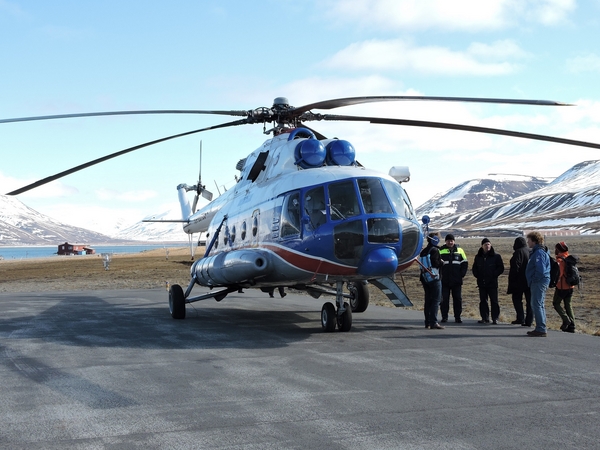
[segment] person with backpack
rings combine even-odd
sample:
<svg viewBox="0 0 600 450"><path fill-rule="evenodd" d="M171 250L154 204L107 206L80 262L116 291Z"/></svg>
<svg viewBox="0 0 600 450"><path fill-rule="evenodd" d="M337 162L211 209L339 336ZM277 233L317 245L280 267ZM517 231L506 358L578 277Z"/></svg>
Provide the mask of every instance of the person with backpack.
<svg viewBox="0 0 600 450"><path fill-rule="evenodd" d="M504 271L504 265L501 255L495 252L489 238L484 238L481 243L481 247L475 257L472 269L472 273L477 279L477 284L479 291L480 302L479 307L481 318L478 323L490 323L490 307L487 300L490 299L491 309L492 324L497 324L500 313L500 309L498 299L498 278Z"/></svg>
<svg viewBox="0 0 600 450"><path fill-rule="evenodd" d="M527 335L533 337L547 337L545 305L545 294L550 282L550 256L543 244L544 240L540 232L531 232L527 234L527 245L532 251L530 255L526 269L526 276L528 285L531 291L531 305L536 325L534 330L527 332Z"/></svg>
<svg viewBox="0 0 600 450"><path fill-rule="evenodd" d="M529 258L529 251L525 237L517 237L514 242L513 247L514 252L510 260L510 267L508 277L508 285L507 294L512 294L512 300L516 315L516 319L510 323L512 324L526 326L530 327L533 320L533 315L531 307L531 293L527 283L526 274L526 269ZM526 306L524 310L523 303L523 296L525 296Z"/></svg>
<svg viewBox="0 0 600 450"><path fill-rule="evenodd" d="M443 266L443 262L440 256L439 250L437 246L440 240L438 233L429 233L427 236L427 246L420 252L419 261L421 268L420 280L424 289L424 305L425 329L445 329L438 322L437 315L441 298L441 277L440 270Z"/></svg>
<svg viewBox="0 0 600 450"><path fill-rule="evenodd" d="M579 284L579 276L573 274L573 267L576 263L576 258L568 254L568 246L562 241L556 244L555 249L556 260L559 267L559 274L553 298L553 307L559 315L563 322L560 328L561 331L575 333L575 320L571 302L575 286ZM564 309L560 303L564 302Z"/></svg>
<svg viewBox="0 0 600 450"><path fill-rule="evenodd" d="M445 244L440 249L440 254L444 264L442 271L442 300L440 310L441 310L442 322L447 322L448 318L450 303L450 295L452 295L455 323L462 323L461 315L462 313L462 289L463 279L467 272L468 268L468 262L467 257L464 251L459 245L455 244L455 238L453 234L447 234L445 238Z"/></svg>

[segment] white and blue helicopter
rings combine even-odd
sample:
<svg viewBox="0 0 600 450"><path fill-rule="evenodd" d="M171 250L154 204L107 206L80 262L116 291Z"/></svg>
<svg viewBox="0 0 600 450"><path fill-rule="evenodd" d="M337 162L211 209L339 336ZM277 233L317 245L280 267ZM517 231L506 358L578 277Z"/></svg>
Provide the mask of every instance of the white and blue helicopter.
<svg viewBox="0 0 600 450"><path fill-rule="evenodd" d="M555 137L497 129L437 122L314 113L313 110L325 110L365 103L414 100L501 103L562 106L567 104L552 101L447 97L377 96L334 99L293 108L285 97L276 98L272 107L235 111L205 110L163 110L98 112L2 119L0 123L95 116L141 114L208 114L238 116L242 119L166 137L125 149L80 165L41 180L6 194L17 195L82 169L142 148L180 137L215 129L247 124L263 124L264 133L274 135L237 164L240 175L235 186L214 200L200 180L193 187L183 183L177 187L182 210L183 229L187 234L205 233L207 241L205 254L191 265L191 279L188 286L172 285L169 290L169 308L173 319L185 319L186 304L207 299L220 301L230 293L252 288L268 291L279 286L305 291L316 298L324 294L335 298L334 302L325 302L321 311L321 323L324 331L350 331L352 324L352 314L365 311L369 303L368 282L380 288L396 306L412 306L410 301L393 278L415 262L423 244L426 220L421 224L402 185L411 178L407 167L395 166L386 174L364 168L357 160L353 144L340 138L329 139L304 124L311 121L356 121L380 124L441 128L495 134L581 146L600 148L598 144ZM192 296L192 290L197 285L209 288L209 292ZM196 210L200 195L210 201L206 206ZM191 207L187 198L188 191L196 192Z"/></svg>

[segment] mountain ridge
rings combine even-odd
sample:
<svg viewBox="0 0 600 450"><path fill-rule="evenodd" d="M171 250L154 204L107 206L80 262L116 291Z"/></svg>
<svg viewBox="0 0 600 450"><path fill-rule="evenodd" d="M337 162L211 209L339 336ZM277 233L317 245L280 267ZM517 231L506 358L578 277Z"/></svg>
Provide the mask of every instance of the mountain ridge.
<svg viewBox="0 0 600 450"><path fill-rule="evenodd" d="M436 195L416 209L418 216L429 215L433 229L450 231L464 235L518 235L529 229L564 229L575 230L582 234L600 234L600 160L592 160L576 164L555 179L509 174L494 174L486 178L465 181L446 191ZM32 209L13 197L0 195L0 246L45 245L57 245L64 242L94 244L134 243L145 242L167 242L188 243L188 235L183 232L181 223L157 222L140 222L119 230L113 237L89 230L64 224ZM174 216L173 209L144 218L161 221Z"/></svg>

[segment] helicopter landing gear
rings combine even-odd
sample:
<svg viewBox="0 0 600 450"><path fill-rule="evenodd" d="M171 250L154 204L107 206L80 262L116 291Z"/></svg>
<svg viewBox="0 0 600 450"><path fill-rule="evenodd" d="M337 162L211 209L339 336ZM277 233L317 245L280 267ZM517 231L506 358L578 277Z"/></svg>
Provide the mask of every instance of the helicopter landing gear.
<svg viewBox="0 0 600 450"><path fill-rule="evenodd" d="M348 303L344 302L343 287L343 282L339 281L336 284L336 295L337 311L332 303L328 302L323 305L321 313L321 323L324 331L331 332L335 330L336 324L339 330L345 332L350 330L352 325L352 311Z"/></svg>
<svg viewBox="0 0 600 450"><path fill-rule="evenodd" d="M185 319L186 313L185 302L186 304L184 293L182 287L179 285L175 284L170 287L169 292L169 308L171 315L173 319Z"/></svg>
<svg viewBox="0 0 600 450"><path fill-rule="evenodd" d="M335 330L336 322L336 313L334 305L330 302L328 302L323 305L321 313L321 322L323 329L327 332L331 332Z"/></svg>
<svg viewBox="0 0 600 450"><path fill-rule="evenodd" d="M369 291L366 282L358 281L354 282L348 283L348 288L350 293L350 297L349 301L352 312L358 313L364 312L367 308L369 303Z"/></svg>

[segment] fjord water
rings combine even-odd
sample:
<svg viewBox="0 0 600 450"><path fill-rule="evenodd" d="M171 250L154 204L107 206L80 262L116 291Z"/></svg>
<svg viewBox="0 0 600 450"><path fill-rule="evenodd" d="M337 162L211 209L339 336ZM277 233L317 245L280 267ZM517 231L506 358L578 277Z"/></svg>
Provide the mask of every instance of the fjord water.
<svg viewBox="0 0 600 450"><path fill-rule="evenodd" d="M3 247L0 246L0 257L5 260L14 259L21 259L57 256L57 246L43 246ZM96 254L107 253L137 253L149 250L164 248L169 247L163 244L151 244L147 245L131 245L109 246L91 246L95 251ZM186 245L185 243L180 245ZM173 247L172 243L170 246Z"/></svg>

